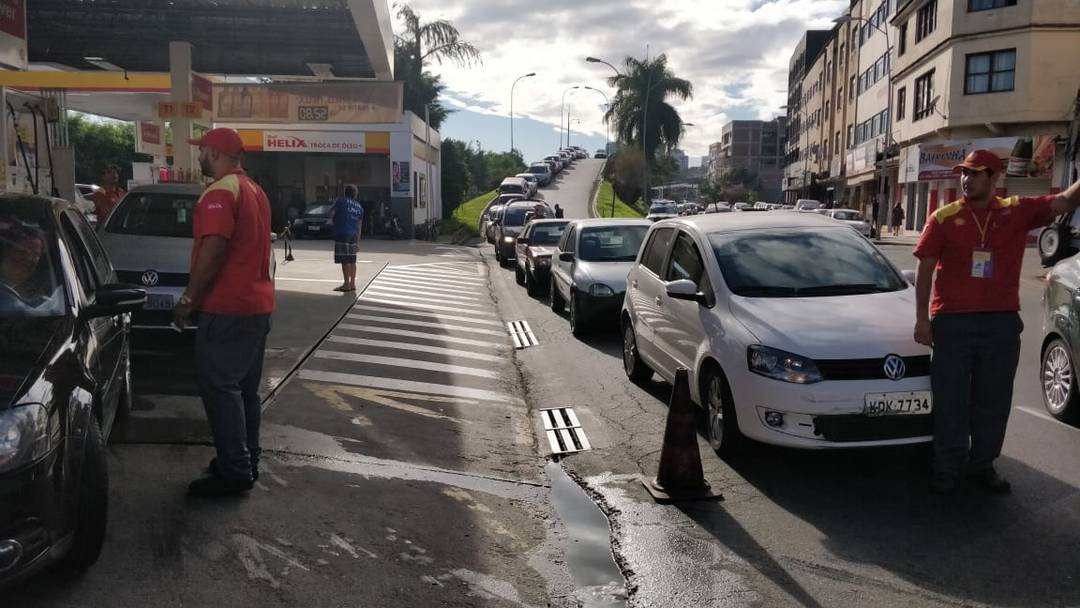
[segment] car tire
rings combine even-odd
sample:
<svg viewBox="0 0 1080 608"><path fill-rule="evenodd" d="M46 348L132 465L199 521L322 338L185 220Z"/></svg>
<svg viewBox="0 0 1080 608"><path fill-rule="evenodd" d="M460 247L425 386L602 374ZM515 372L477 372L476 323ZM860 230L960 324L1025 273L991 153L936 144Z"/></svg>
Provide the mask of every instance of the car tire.
<svg viewBox="0 0 1080 608"><path fill-rule="evenodd" d="M635 331L631 322L628 320L624 323L623 332L623 363L624 371L630 381L636 384L643 384L652 379L653 372L641 358L637 348Z"/></svg>
<svg viewBox="0 0 1080 608"><path fill-rule="evenodd" d="M567 304L558 290L555 277L553 275L550 280L550 300L551 310L557 314L561 315L565 310Z"/></svg>
<svg viewBox="0 0 1080 608"><path fill-rule="evenodd" d="M104 541L107 522L108 500L108 480L105 444L97 418L91 417L84 448L82 469L78 480L76 509L74 515L75 520L71 547L58 564L59 570L71 574L80 573L95 563L100 555Z"/></svg>
<svg viewBox="0 0 1080 608"><path fill-rule="evenodd" d="M1049 267L1077 252L1070 246L1071 228L1066 224L1058 222L1045 228L1038 234L1037 247L1043 267Z"/></svg>
<svg viewBox="0 0 1080 608"><path fill-rule="evenodd" d="M501 265L502 265L502 261L501 254L499 247L495 246L495 260Z"/></svg>
<svg viewBox="0 0 1080 608"><path fill-rule="evenodd" d="M520 264L515 262L515 280L518 285L525 285L525 273L522 268Z"/></svg>
<svg viewBox="0 0 1080 608"><path fill-rule="evenodd" d="M542 293L533 272L530 272L527 267L524 272L524 284L528 295L532 297L538 297Z"/></svg>
<svg viewBox="0 0 1080 608"><path fill-rule="evenodd" d="M1044 405L1050 415L1063 422L1073 422L1080 419L1080 392L1069 346L1059 338L1055 338L1045 347L1041 360L1042 393Z"/></svg>
<svg viewBox="0 0 1080 608"><path fill-rule="evenodd" d="M588 329L586 321L588 318L588 313L587 308L576 295L576 291L572 290L570 294L569 309L570 309L569 320L571 332L575 337L580 338L584 336L588 333Z"/></svg>
<svg viewBox="0 0 1080 608"><path fill-rule="evenodd" d="M736 455L745 449L747 441L739 429L732 396L726 378L719 368L714 365L710 365L705 368L701 384L701 401L705 420L706 436L713 450L723 458Z"/></svg>

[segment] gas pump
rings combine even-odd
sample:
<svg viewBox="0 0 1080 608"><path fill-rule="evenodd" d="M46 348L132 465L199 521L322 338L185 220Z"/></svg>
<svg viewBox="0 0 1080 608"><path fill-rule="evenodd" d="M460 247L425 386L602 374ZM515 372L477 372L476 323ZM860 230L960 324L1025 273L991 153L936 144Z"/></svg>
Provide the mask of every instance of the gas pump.
<svg viewBox="0 0 1080 608"><path fill-rule="evenodd" d="M60 110L57 100L3 87L0 91L0 111L3 115L0 133L0 191L58 197L74 200L74 160L72 150L66 146L52 147L59 134L55 132L59 122Z"/></svg>

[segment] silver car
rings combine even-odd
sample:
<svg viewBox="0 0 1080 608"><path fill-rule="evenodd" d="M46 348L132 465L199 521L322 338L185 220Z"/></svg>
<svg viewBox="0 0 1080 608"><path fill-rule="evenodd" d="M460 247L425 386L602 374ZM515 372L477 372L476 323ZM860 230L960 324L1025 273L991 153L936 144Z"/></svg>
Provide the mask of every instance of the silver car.
<svg viewBox="0 0 1080 608"><path fill-rule="evenodd" d="M132 315L132 328L138 330L170 330L172 309L188 284L193 237L194 209L204 187L197 184L170 183L135 187L124 196L106 222L98 227L98 236L107 251L121 282L145 286L147 296L143 308ZM276 261L271 247L271 275L276 272Z"/></svg>
<svg viewBox="0 0 1080 608"><path fill-rule="evenodd" d="M830 209L826 210L822 210L822 214L833 219L849 225L858 231L865 237L870 238L872 230L871 224L859 211L851 209Z"/></svg>
<svg viewBox="0 0 1080 608"><path fill-rule="evenodd" d="M569 303L571 331L576 336L582 336L595 326L603 324L616 328L626 289L626 278L635 261L643 239L652 222L645 220L623 219L590 219L571 222L565 229L562 237L552 255L550 296L552 310L561 314Z"/></svg>

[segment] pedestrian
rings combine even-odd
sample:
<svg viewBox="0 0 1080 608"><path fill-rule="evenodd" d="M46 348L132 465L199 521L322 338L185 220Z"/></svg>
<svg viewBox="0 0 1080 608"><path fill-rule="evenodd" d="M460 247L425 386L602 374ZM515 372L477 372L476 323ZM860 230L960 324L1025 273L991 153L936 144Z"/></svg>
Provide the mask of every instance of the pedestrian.
<svg viewBox="0 0 1080 608"><path fill-rule="evenodd" d="M124 189L119 186L119 167L114 164L107 164L102 172L100 189L96 190L92 196L95 209L95 214L99 223L104 224L109 215L126 193Z"/></svg>
<svg viewBox="0 0 1080 608"><path fill-rule="evenodd" d="M334 249L334 262L341 265L343 276L343 284L333 290L341 292L353 292L357 289L355 285L357 253L362 231L362 224L364 217L364 208L356 199L358 192L357 187L351 184L344 187L344 195L335 202L332 217L335 244Z"/></svg>
<svg viewBox="0 0 1080 608"><path fill-rule="evenodd" d="M258 392L261 380L264 350L275 304L274 285L270 270L270 204L264 192L241 168L243 145L235 130L216 128L190 143L199 147L199 161L203 174L215 180L203 192L195 207L191 270L188 284L173 311L174 323L182 329L198 311L194 359L198 383L217 452L205 476L189 484L190 495L217 496L242 493L251 489L258 476L261 404Z"/></svg>
<svg viewBox="0 0 1080 608"><path fill-rule="evenodd" d="M963 197L933 212L914 251L917 260L915 341L933 348L931 368L934 426L933 490L940 493L951 493L965 469L976 485L995 493L1010 493L1011 485L992 466L1001 451L1011 407L1014 379L1020 351L1019 280L1028 232L1051 222L1055 216L1080 207L1080 181L1061 194L1036 197L994 197L995 184L1003 170L1003 163L992 151L975 150L953 170L960 174Z"/></svg>
<svg viewBox="0 0 1080 608"><path fill-rule="evenodd" d="M892 230L893 237L899 237L901 234L904 221L904 210L900 202L898 201L892 210L891 224Z"/></svg>
<svg viewBox="0 0 1080 608"><path fill-rule="evenodd" d="M557 202L554 206L554 210L555 218L560 219L564 218L564 211Z"/></svg>

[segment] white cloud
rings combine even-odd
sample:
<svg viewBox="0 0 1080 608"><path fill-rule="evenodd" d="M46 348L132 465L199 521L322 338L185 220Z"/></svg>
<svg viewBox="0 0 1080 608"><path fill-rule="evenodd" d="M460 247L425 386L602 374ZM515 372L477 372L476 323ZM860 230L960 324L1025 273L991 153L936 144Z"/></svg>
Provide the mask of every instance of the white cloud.
<svg viewBox="0 0 1080 608"><path fill-rule="evenodd" d="M451 20L464 37L482 50L483 65L463 68L449 63L428 66L448 84L448 102L454 107L507 117L511 83L520 75L535 71L537 76L520 80L515 90L514 113L558 125L563 92L572 85L587 85L613 95L606 81L612 70L603 65L585 63L585 56L598 56L618 66L626 55L644 56L647 43L651 54L667 53L672 71L695 84L694 99L676 104L684 120L698 126L689 128L682 147L692 156L705 155L709 144L717 140L723 124L733 116L765 119L783 113L788 63L792 51L806 29L826 29L848 4L846 0L581 0L574 2L525 2L510 0L462 0L451 5L443 0L413 0L409 2L425 21L442 17ZM566 94L567 105L583 122L574 129L604 136L601 94L581 89Z"/></svg>

